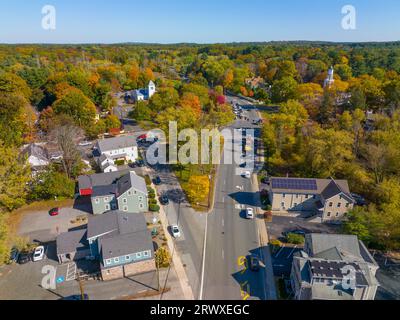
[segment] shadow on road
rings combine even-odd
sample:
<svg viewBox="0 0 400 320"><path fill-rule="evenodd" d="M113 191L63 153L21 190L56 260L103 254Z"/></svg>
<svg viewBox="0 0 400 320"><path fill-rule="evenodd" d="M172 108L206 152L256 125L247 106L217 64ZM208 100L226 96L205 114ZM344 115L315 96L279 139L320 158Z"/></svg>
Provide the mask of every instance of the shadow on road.
<svg viewBox="0 0 400 320"><path fill-rule="evenodd" d="M230 197L238 203L243 205L254 206L259 206L259 202L260 194L259 192L253 193L255 192L239 192L235 193L229 194Z"/></svg>

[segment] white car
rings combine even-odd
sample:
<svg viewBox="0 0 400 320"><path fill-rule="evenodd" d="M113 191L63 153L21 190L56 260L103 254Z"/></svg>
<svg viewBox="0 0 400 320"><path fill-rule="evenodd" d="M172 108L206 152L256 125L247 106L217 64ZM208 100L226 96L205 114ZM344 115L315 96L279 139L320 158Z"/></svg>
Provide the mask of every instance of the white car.
<svg viewBox="0 0 400 320"><path fill-rule="evenodd" d="M251 177L251 172L250 171L246 171L244 172L243 173L243 177L247 178L248 179L252 178Z"/></svg>
<svg viewBox="0 0 400 320"><path fill-rule="evenodd" d="M179 238L181 237L181 233L179 227L175 225L173 226L171 226L171 231L174 238Z"/></svg>
<svg viewBox="0 0 400 320"><path fill-rule="evenodd" d="M33 254L33 261L35 262L43 260L44 256L45 248L42 246L40 246L36 248Z"/></svg>
<svg viewBox="0 0 400 320"><path fill-rule="evenodd" d="M92 145L92 142L88 141L83 141L79 143L79 146L88 146Z"/></svg>
<svg viewBox="0 0 400 320"><path fill-rule="evenodd" d="M253 208L247 208L246 211L246 218L249 219L254 219L254 212Z"/></svg>

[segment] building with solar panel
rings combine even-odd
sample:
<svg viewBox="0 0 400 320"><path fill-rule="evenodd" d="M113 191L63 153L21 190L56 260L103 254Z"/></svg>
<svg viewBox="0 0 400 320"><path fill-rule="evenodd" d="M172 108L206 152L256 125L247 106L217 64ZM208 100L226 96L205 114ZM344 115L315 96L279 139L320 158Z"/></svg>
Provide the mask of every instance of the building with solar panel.
<svg viewBox="0 0 400 320"><path fill-rule="evenodd" d="M279 178L275 177L270 179L269 190L269 199L272 207L272 211L277 212L306 212L311 216L315 216L315 219L320 222L340 222L347 213L354 207L355 201L350 192L347 180L321 179L285 178Z"/></svg>
<svg viewBox="0 0 400 320"><path fill-rule="evenodd" d="M294 296L296 300L374 300L379 284L376 278L376 273L378 269L378 265L365 246L362 241L358 240L357 236L347 235L323 234L306 234L304 251L295 254L293 261L291 275L291 284Z"/></svg>

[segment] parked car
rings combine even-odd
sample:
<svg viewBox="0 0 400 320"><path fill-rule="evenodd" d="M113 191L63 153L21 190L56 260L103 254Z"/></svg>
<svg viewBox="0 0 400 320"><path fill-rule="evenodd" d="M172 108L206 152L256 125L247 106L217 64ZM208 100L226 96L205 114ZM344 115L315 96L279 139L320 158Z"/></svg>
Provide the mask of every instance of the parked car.
<svg viewBox="0 0 400 320"><path fill-rule="evenodd" d="M18 249L14 247L11 250L10 254L10 258L9 262L12 263L16 263L18 260L20 253Z"/></svg>
<svg viewBox="0 0 400 320"><path fill-rule="evenodd" d="M365 206L367 204L365 198L358 194L352 193L351 195L356 202L356 205L361 206Z"/></svg>
<svg viewBox="0 0 400 320"><path fill-rule="evenodd" d="M58 216L60 211L60 209L58 208L54 208L49 211L49 215L53 217L54 216Z"/></svg>
<svg viewBox="0 0 400 320"><path fill-rule="evenodd" d="M167 196L165 195L164 195L159 198L161 199L159 199L161 204L163 205L167 205L169 204L169 200Z"/></svg>
<svg viewBox="0 0 400 320"><path fill-rule="evenodd" d="M79 146L88 146L92 145L92 142L88 141L83 141L79 143Z"/></svg>
<svg viewBox="0 0 400 320"><path fill-rule="evenodd" d="M154 184L157 185L161 185L162 182L160 177L158 175L154 180Z"/></svg>
<svg viewBox="0 0 400 320"><path fill-rule="evenodd" d="M251 255L253 256L249 256L249 267L251 271L253 271L258 272L260 268L260 263L258 257Z"/></svg>
<svg viewBox="0 0 400 320"><path fill-rule="evenodd" d="M143 160L138 160L136 163L139 168L140 166L140 168L145 166L145 164Z"/></svg>
<svg viewBox="0 0 400 320"><path fill-rule="evenodd" d="M171 227L171 231L174 238L178 238L181 237L181 233L179 227L175 225Z"/></svg>
<svg viewBox="0 0 400 320"><path fill-rule="evenodd" d="M243 173L243 177L247 178L248 179L252 178L251 177L251 172L250 171L246 171Z"/></svg>
<svg viewBox="0 0 400 320"><path fill-rule="evenodd" d="M18 260L18 264L21 264L22 265L27 263L31 261L32 261L32 257L31 253L25 252L20 254Z"/></svg>
<svg viewBox="0 0 400 320"><path fill-rule="evenodd" d="M247 208L246 211L246 218L249 219L254 219L254 212L253 208Z"/></svg>
<svg viewBox="0 0 400 320"><path fill-rule="evenodd" d="M44 256L45 248L42 246L40 246L36 248L33 254L33 261L36 262L43 260Z"/></svg>

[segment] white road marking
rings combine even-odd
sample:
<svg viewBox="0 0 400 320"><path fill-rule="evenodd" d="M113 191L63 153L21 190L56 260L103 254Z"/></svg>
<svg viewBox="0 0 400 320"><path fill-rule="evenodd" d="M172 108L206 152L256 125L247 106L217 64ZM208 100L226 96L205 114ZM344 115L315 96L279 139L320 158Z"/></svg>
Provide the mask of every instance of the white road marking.
<svg viewBox="0 0 400 320"><path fill-rule="evenodd" d="M203 300L203 292L204 282L205 266L206 248L207 242L207 238L208 220L208 214L206 214L205 229L204 241L203 246L202 269L201 272L200 291L199 294L199 300Z"/></svg>
<svg viewBox="0 0 400 320"><path fill-rule="evenodd" d="M297 244L289 254L287 257L288 260L290 257L297 248L298 247Z"/></svg>
<svg viewBox="0 0 400 320"><path fill-rule="evenodd" d="M277 254L275 256L276 259L284 249L286 247L282 246L284 247L281 247Z"/></svg>
<svg viewBox="0 0 400 320"><path fill-rule="evenodd" d="M222 227L224 227L224 219L222 219Z"/></svg>
<svg viewBox="0 0 400 320"><path fill-rule="evenodd" d="M222 250L222 258L224 261L224 250Z"/></svg>

